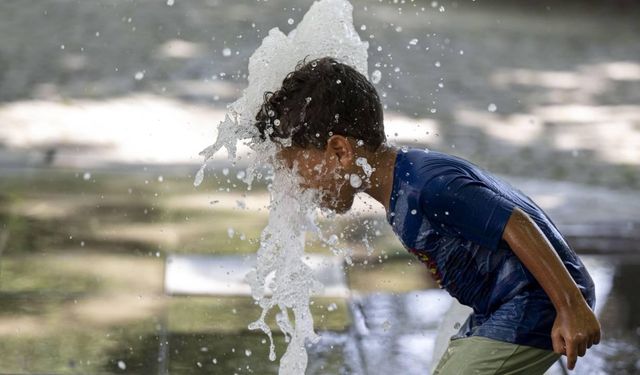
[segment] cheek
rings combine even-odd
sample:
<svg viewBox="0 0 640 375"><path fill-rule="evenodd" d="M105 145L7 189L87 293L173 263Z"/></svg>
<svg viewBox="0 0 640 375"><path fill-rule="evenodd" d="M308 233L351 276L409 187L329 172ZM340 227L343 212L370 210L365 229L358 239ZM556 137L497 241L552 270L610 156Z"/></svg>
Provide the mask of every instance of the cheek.
<svg viewBox="0 0 640 375"><path fill-rule="evenodd" d="M312 162L307 165L306 166L307 169L309 174L316 176L319 180L324 180L325 176L331 173L329 166L326 161L322 160L323 161L316 161Z"/></svg>
<svg viewBox="0 0 640 375"><path fill-rule="evenodd" d="M353 200L355 194L355 190L350 186L349 181L341 177L341 178L333 180L332 191L332 196L338 201L342 203L347 203Z"/></svg>
<svg viewBox="0 0 640 375"><path fill-rule="evenodd" d="M329 168L326 162L319 162L317 163L311 163L303 165L300 173L308 187L316 188L327 191L335 191L336 187L340 184L341 177Z"/></svg>

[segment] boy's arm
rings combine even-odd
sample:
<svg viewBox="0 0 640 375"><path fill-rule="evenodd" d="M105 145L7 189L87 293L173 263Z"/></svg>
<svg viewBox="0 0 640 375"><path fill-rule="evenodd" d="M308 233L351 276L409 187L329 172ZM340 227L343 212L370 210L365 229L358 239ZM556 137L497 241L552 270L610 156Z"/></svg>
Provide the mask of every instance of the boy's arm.
<svg viewBox="0 0 640 375"><path fill-rule="evenodd" d="M510 217L503 233L503 238L526 267L533 275L552 301L557 314L551 334L554 352L566 355L569 369L573 369L577 360L577 356L583 356L588 348L600 341L600 325L572 278L551 244L534 221L523 211L516 207Z"/></svg>

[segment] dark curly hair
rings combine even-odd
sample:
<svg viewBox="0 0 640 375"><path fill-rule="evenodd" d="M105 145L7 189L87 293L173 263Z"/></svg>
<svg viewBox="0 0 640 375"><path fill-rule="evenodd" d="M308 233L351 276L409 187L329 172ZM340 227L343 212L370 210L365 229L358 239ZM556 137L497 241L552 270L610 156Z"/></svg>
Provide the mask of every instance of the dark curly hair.
<svg viewBox="0 0 640 375"><path fill-rule="evenodd" d="M304 148L311 146L324 150L328 139L333 135L342 135L362 142L368 151L376 151L386 140L383 122L383 113L379 97L375 89L368 79L350 66L341 63L330 57L324 57L307 62L303 60L297 64L295 71L288 74L278 91L264 93L264 102L255 118L261 139L266 140L267 136L273 141L283 144L282 139L290 139L292 145Z"/></svg>

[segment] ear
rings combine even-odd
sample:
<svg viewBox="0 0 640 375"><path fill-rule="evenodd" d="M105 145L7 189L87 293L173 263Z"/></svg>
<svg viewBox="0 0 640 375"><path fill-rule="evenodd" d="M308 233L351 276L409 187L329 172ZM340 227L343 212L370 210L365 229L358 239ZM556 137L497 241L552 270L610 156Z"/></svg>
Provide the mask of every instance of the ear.
<svg viewBox="0 0 640 375"><path fill-rule="evenodd" d="M346 137L339 135L333 135L328 139L326 152L330 154L328 155L337 157L339 164L344 168L346 168L353 164L355 157L354 149L349 141Z"/></svg>

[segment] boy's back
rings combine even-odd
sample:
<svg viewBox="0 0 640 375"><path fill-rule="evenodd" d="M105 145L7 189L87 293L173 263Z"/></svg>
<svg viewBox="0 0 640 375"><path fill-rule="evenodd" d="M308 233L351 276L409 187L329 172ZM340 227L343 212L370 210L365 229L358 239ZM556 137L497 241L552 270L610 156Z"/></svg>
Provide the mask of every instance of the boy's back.
<svg viewBox="0 0 640 375"><path fill-rule="evenodd" d="M396 160L388 220L406 248L426 264L439 284L462 303L473 308L474 313L460 331L458 337L480 336L517 344L552 350L550 334L555 318L555 309L546 293L502 238L504 228L514 208L519 207L533 219L551 243L588 303L592 308L595 302L593 283L583 264L563 239L558 230L544 212L524 194L469 162L444 153L416 150L398 152Z"/></svg>

